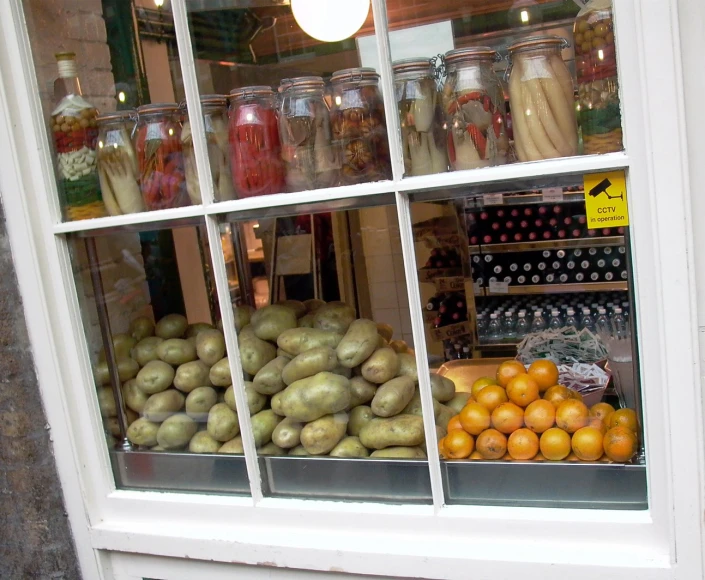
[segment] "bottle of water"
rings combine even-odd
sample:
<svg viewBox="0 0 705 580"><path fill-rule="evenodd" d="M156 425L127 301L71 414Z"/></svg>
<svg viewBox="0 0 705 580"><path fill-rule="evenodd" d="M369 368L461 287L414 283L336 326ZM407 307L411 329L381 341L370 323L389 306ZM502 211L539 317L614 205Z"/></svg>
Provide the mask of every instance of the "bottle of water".
<svg viewBox="0 0 705 580"><path fill-rule="evenodd" d="M493 343L499 342L502 338L502 332L501 325L496 313L492 313L490 316L490 321L488 327L488 331L487 336L488 342Z"/></svg>
<svg viewBox="0 0 705 580"><path fill-rule="evenodd" d="M618 339L626 339L628 335L628 330L626 321L621 308L615 308L614 313L611 319L611 323L612 331L613 336Z"/></svg>
<svg viewBox="0 0 705 580"><path fill-rule="evenodd" d="M604 308L598 308L598 316L595 325L598 335L611 336L611 324L609 319Z"/></svg>
<svg viewBox="0 0 705 580"><path fill-rule="evenodd" d="M462 358L465 359L469 359L471 358L470 353L470 347L468 346L463 346L462 351Z"/></svg>
<svg viewBox="0 0 705 580"><path fill-rule="evenodd" d="M518 313L518 319L515 328L516 338L522 340L529 332L529 322L526 318L526 314L523 310Z"/></svg>
<svg viewBox="0 0 705 580"><path fill-rule="evenodd" d="M487 321L484 314L478 314L477 319L477 326L478 338L480 342L486 341L487 335Z"/></svg>
<svg viewBox="0 0 705 580"><path fill-rule="evenodd" d="M546 329L546 321L543 316L542 310L538 309L534 311L534 317L531 326L531 332L534 333L540 332Z"/></svg>
<svg viewBox="0 0 705 580"><path fill-rule="evenodd" d="M453 347L454 349L453 358L457 360L462 359L462 356L461 347L460 343L455 343Z"/></svg>
<svg viewBox="0 0 705 580"><path fill-rule="evenodd" d="M591 332L595 332L595 322L591 316L589 308L583 308L582 312L582 316L580 322L581 329L587 329L591 331Z"/></svg>
<svg viewBox="0 0 705 580"><path fill-rule="evenodd" d="M559 329L563 327L563 324L558 310L554 309L551 313L551 317L549 321L549 329Z"/></svg>
<svg viewBox="0 0 705 580"><path fill-rule="evenodd" d="M508 340L516 338L516 332L515 327L516 323L512 312L507 310L504 314L502 329L503 338Z"/></svg>

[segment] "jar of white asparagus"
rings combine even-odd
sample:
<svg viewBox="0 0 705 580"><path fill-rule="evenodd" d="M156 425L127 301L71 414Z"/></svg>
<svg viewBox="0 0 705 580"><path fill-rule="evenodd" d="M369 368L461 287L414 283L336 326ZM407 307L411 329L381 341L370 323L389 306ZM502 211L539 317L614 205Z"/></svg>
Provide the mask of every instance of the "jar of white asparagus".
<svg viewBox="0 0 705 580"><path fill-rule="evenodd" d="M525 39L509 47L510 70L509 79L509 93L516 153L519 161L532 161L577 155L578 151L578 135L573 83L572 77L561 55L561 50L569 45L565 39L555 36L538 36Z"/></svg>
<svg viewBox="0 0 705 580"><path fill-rule="evenodd" d="M282 80L280 87L280 106L278 124L288 191L295 192L339 185L340 181L341 161L339 148L332 143L329 110L324 98L324 83L321 77L309 76Z"/></svg>
<svg viewBox="0 0 705 580"><path fill-rule="evenodd" d="M393 64L395 93L400 119L405 175L414 176L446 172L448 168L446 137L438 87L435 76L435 70L430 59L422 58L399 60Z"/></svg>
<svg viewBox="0 0 705 580"><path fill-rule="evenodd" d="M145 211L139 184L139 169L136 155L131 138L136 118L136 110L125 110L101 115L97 118L98 130L97 166L103 200L108 213L113 216Z"/></svg>
<svg viewBox="0 0 705 580"><path fill-rule="evenodd" d="M506 111L503 88L499 79L492 68L498 54L488 47L473 47L450 51L444 56L446 75L442 95L443 110L448 131L447 146L450 167L455 171L502 164L506 163L509 150L509 142L506 130Z"/></svg>
<svg viewBox="0 0 705 580"><path fill-rule="evenodd" d="M234 191L230 166L228 139L228 118L227 97L223 95L202 95L201 101L209 163L213 185L214 197L216 201L224 201L234 199ZM202 198L196 165L191 126L184 103L182 107L184 114L181 133L181 142L184 158L184 166L187 191L193 205L202 204Z"/></svg>

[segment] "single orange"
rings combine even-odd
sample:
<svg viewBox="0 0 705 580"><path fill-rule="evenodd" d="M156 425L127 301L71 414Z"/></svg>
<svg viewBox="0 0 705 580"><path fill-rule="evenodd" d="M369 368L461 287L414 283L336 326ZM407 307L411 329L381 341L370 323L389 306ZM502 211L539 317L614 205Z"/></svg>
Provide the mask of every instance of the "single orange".
<svg viewBox="0 0 705 580"><path fill-rule="evenodd" d="M539 399L539 387L536 381L528 375L519 375L510 381L506 388L508 399L521 407L525 407L535 400Z"/></svg>
<svg viewBox="0 0 705 580"><path fill-rule="evenodd" d="M492 412L491 419L492 427L497 430L505 434L509 434L524 426L524 410L517 405L511 402L506 402L501 404Z"/></svg>
<svg viewBox="0 0 705 580"><path fill-rule="evenodd" d="M522 374L527 374L523 364L516 360L509 360L501 363L498 368L496 375L497 382L501 387L506 387L511 380L515 377Z"/></svg>
<svg viewBox="0 0 705 580"><path fill-rule="evenodd" d="M609 415L615 411L613 406L605 402L600 402L592 406L589 413L591 417L599 417L603 422Z"/></svg>
<svg viewBox="0 0 705 580"><path fill-rule="evenodd" d="M438 447L439 455L441 459L447 459L448 457L447 451L445 448L445 438L446 437L442 438L438 441Z"/></svg>
<svg viewBox="0 0 705 580"><path fill-rule="evenodd" d="M567 400L572 399L571 391L567 387L560 385L555 386L551 387L544 393L543 398L548 401L552 403L556 409L562 402Z"/></svg>
<svg viewBox="0 0 705 580"><path fill-rule="evenodd" d="M468 457L474 450L475 445L473 437L464 431L456 429L448 433L444 439L444 448L449 459L463 459Z"/></svg>
<svg viewBox="0 0 705 580"><path fill-rule="evenodd" d="M574 433L579 429L587 425L589 414L588 408L580 401L570 399L561 403L556 410L556 424L559 428L563 429L569 433Z"/></svg>
<svg viewBox="0 0 705 580"><path fill-rule="evenodd" d="M589 426L598 429L604 435L607 429L602 420L599 417L591 416L588 418L588 422L586 426Z"/></svg>
<svg viewBox="0 0 705 580"><path fill-rule="evenodd" d="M625 427L637 433L639 429L637 417L634 410L628 408L624 408L615 411L610 417L610 423L608 424L608 428L621 427Z"/></svg>
<svg viewBox="0 0 705 580"><path fill-rule="evenodd" d="M559 428L553 427L544 432L541 436L540 441L540 451L547 460L556 461L565 459L571 453L571 437L567 432Z"/></svg>
<svg viewBox="0 0 705 580"><path fill-rule="evenodd" d="M468 459L473 460L484 460L484 457L477 449L471 453Z"/></svg>
<svg viewBox="0 0 705 580"><path fill-rule="evenodd" d="M461 411L458 416L463 429L468 433L472 435L477 435L490 426L491 422L491 416L489 411L483 406L475 402L466 405Z"/></svg>
<svg viewBox="0 0 705 580"><path fill-rule="evenodd" d="M509 401L505 389L498 385L489 385L482 389L477 396L477 402L487 408L490 413L493 412L496 407L503 403Z"/></svg>
<svg viewBox="0 0 705 580"><path fill-rule="evenodd" d="M526 428L521 428L511 434L508 439L507 449L512 458L519 460L529 460L535 457L539 450L539 438L536 433Z"/></svg>
<svg viewBox="0 0 705 580"><path fill-rule="evenodd" d="M576 431L573 435L571 445L573 451L580 460L585 461L595 461L601 457L604 451L603 446L603 435L602 431L590 426L586 426Z"/></svg>
<svg viewBox="0 0 705 580"><path fill-rule="evenodd" d="M487 429L480 434L476 440L476 447L480 454L486 459L494 460L503 457L507 449L507 439L505 435L495 429Z"/></svg>
<svg viewBox="0 0 705 580"><path fill-rule="evenodd" d="M605 454L610 460L617 462L628 462L636 454L638 442L636 434L626 427L615 427L608 430L603 439L603 443Z"/></svg>
<svg viewBox="0 0 705 580"><path fill-rule="evenodd" d="M462 424L461 424L459 415L454 415L449 421L447 427L447 432L449 432L455 429L459 429L461 430L463 429Z"/></svg>
<svg viewBox="0 0 705 580"><path fill-rule="evenodd" d="M524 411L524 420L526 427L536 433L542 433L553 426L555 422L555 407L548 401L540 399L529 404Z"/></svg>
<svg viewBox="0 0 705 580"><path fill-rule="evenodd" d="M546 359L540 359L535 361L529 366L528 373L537 383L541 392L545 392L549 388L558 384L559 375L557 366L553 361Z"/></svg>
<svg viewBox="0 0 705 580"><path fill-rule="evenodd" d="M487 386L497 384L495 379L491 377L482 377L476 380L475 380L472 386L471 391L472 396L476 398L478 393Z"/></svg>

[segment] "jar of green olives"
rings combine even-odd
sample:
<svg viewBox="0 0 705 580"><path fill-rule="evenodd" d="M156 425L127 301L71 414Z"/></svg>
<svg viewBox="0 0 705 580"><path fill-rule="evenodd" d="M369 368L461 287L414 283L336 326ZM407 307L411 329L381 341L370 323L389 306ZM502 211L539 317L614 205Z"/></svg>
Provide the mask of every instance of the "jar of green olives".
<svg viewBox="0 0 705 580"><path fill-rule="evenodd" d="M574 27L574 34L578 90L579 119L582 131L584 153L593 154L614 152L623 150L619 93L612 9L612 0L591 0L577 15Z"/></svg>

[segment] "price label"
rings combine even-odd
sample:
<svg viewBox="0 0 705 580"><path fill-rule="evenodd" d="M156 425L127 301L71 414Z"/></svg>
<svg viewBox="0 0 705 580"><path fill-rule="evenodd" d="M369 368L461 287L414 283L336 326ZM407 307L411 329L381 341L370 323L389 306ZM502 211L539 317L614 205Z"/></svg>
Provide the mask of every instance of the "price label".
<svg viewBox="0 0 705 580"><path fill-rule="evenodd" d="M562 202L564 198L563 193L563 189L560 187L553 187L551 188L544 188L542 191L542 198L543 202L547 203Z"/></svg>
<svg viewBox="0 0 705 580"><path fill-rule="evenodd" d="M483 202L485 206L494 205L503 205L503 193L494 193L492 194L483 194Z"/></svg>
<svg viewBox="0 0 705 580"><path fill-rule="evenodd" d="M473 287L475 296L478 296L482 294L482 288L479 281L478 283L477 281L473 283Z"/></svg>
<svg viewBox="0 0 705 580"><path fill-rule="evenodd" d="M437 290L441 292L449 292L463 290L464 288L464 277L439 277L434 280Z"/></svg>
<svg viewBox="0 0 705 580"><path fill-rule="evenodd" d="M509 291L509 286L507 282L501 281L489 281L489 291L492 293L498 293L507 294Z"/></svg>

